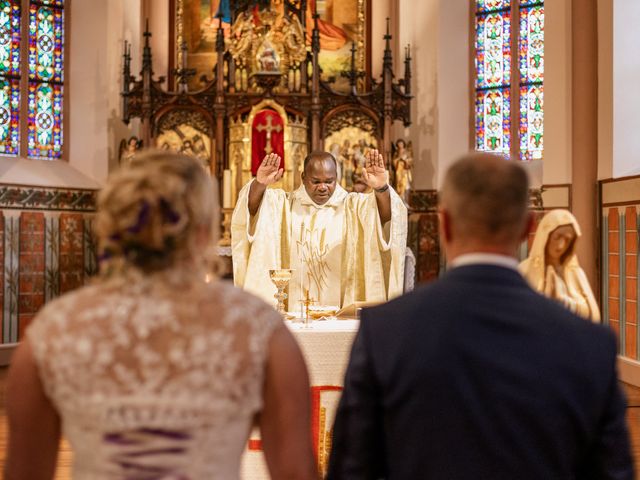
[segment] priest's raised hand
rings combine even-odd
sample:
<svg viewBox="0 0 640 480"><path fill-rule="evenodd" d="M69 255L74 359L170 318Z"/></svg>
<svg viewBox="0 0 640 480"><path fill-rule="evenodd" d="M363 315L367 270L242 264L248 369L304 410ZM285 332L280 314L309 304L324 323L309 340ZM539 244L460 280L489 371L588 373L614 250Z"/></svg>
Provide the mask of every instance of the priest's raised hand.
<svg viewBox="0 0 640 480"><path fill-rule="evenodd" d="M389 176L385 166L383 156L375 149L370 151L366 154L365 163L365 167L362 174L363 179L367 185L373 189L375 193L380 219L383 224L391 220L392 213L391 210L391 199L389 191Z"/></svg>
<svg viewBox="0 0 640 480"><path fill-rule="evenodd" d="M282 177L284 172L283 168L280 168L281 158L278 154L270 153L265 156L257 171L255 180L252 184L249 193L248 207L251 215L256 215L260 206L266 187L279 181Z"/></svg>
<svg viewBox="0 0 640 480"><path fill-rule="evenodd" d="M367 152L365 159L365 167L363 171L362 176L367 185L374 190L388 190L388 181L389 177L388 172L385 167L383 156L375 149Z"/></svg>
<svg viewBox="0 0 640 480"><path fill-rule="evenodd" d="M284 170L280 168L281 158L277 153L270 153L265 156L257 171L256 177L256 181L261 184L267 186L277 182L282 178Z"/></svg>

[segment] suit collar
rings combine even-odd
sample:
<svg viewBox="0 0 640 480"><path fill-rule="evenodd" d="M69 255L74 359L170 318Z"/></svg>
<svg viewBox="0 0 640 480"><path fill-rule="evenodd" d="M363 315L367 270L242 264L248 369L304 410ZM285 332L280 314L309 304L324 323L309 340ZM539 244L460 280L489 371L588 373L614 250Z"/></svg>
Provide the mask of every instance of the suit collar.
<svg viewBox="0 0 640 480"><path fill-rule="evenodd" d="M496 283L501 283L507 285L515 285L524 286L528 288L528 284L520 272L509 267L493 264L469 264L450 269L444 274L443 279L452 279L473 282L479 285L486 284L487 282Z"/></svg>

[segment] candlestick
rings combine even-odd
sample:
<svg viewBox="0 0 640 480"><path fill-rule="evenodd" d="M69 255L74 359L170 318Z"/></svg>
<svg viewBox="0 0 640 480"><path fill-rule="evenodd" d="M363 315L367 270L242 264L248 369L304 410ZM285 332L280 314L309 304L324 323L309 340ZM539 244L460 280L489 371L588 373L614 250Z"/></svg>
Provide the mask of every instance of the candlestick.
<svg viewBox="0 0 640 480"><path fill-rule="evenodd" d="M300 236L301 240L297 244L297 250L298 256L300 263L300 288L299 292L300 300L299 299L300 305L300 315L301 321L304 321L304 280L305 268L304 257L301 252L302 230ZM304 222L303 220L302 228L304 228Z"/></svg>
<svg viewBox="0 0 640 480"><path fill-rule="evenodd" d="M231 176L231 172L228 168L223 171L223 208L232 208Z"/></svg>
<svg viewBox="0 0 640 480"><path fill-rule="evenodd" d="M222 225L222 232L218 244L220 246L231 246L231 233L230 229L231 223L231 218L233 210L229 208L224 208L226 209L222 209L223 218Z"/></svg>

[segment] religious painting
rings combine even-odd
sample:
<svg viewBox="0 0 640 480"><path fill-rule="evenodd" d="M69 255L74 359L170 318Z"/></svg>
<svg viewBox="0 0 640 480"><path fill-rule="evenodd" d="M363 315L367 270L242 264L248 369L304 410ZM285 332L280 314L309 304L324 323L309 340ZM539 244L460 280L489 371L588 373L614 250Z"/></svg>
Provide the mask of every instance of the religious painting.
<svg viewBox="0 0 640 480"><path fill-rule="evenodd" d="M174 49L176 53L176 65L184 65L180 46L184 43L186 47L186 66L195 69L196 74L189 79L189 88L193 90L197 88L200 83L200 77L204 75L212 79L213 74L213 68L216 62L215 44L217 29L219 25L218 13L222 14L223 27L228 29L230 22L229 0L176 0L175 9L175 21L176 41Z"/></svg>
<svg viewBox="0 0 640 480"><path fill-rule="evenodd" d="M378 142L376 137L371 133L365 130L355 126L349 126L341 129L331 134L325 138L324 145L325 150L331 153L336 159L338 167L338 177L340 185L348 191L352 191L359 178L364 167L365 157L370 150L378 148Z"/></svg>
<svg viewBox="0 0 640 480"><path fill-rule="evenodd" d="M182 153L196 157L208 170L211 159L212 145L211 126L205 117L197 112L182 111L178 110L170 113L162 117L158 123L157 133L155 137L155 146L158 148Z"/></svg>
<svg viewBox="0 0 640 480"><path fill-rule="evenodd" d="M309 0L303 21L306 27L306 46L310 48L312 31L314 23L313 14L315 8L319 14L318 27L320 34L320 53L319 60L324 81L335 81L334 88L339 91L349 91L349 80L340 74L351 69L351 48L355 47L356 70L370 72L367 43L370 20L367 16L367 0ZM230 0L175 0L174 21L175 29L174 50L176 54L175 65L185 65L197 73L189 79L189 88L193 90L203 86L199 79L204 75L211 79L216 61L215 44L218 26L222 25L227 43L232 35L232 29L237 25L233 21ZM271 0L270 11L276 16L275 25L280 25L284 16L284 0ZM247 12L247 18L251 18L253 22L260 22L259 16L254 12ZM284 45L273 45L274 52L286 49ZM182 58L185 54L180 47L184 41L186 45L186 62ZM281 42L287 42L286 37L276 39Z"/></svg>
<svg viewBox="0 0 640 480"><path fill-rule="evenodd" d="M349 91L349 80L340 74L349 71L351 67L351 50L355 45L356 57L356 70L369 72L366 39L370 21L366 14L366 0L310 0L308 4L307 19L307 31L309 44L313 23L312 13L315 6L319 15L318 24L320 35L320 52L319 61L324 81L335 78L334 88L339 91Z"/></svg>

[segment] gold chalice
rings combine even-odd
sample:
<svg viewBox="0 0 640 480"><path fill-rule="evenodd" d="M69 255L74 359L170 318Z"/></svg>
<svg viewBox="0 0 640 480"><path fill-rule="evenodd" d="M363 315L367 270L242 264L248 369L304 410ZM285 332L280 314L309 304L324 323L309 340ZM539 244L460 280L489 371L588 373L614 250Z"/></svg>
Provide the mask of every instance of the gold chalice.
<svg viewBox="0 0 640 480"><path fill-rule="evenodd" d="M269 271L271 280L278 290L274 296L278 302L277 309L282 315L286 314L284 303L285 299L287 299L288 295L285 291L290 281L293 270L289 269L274 269Z"/></svg>

